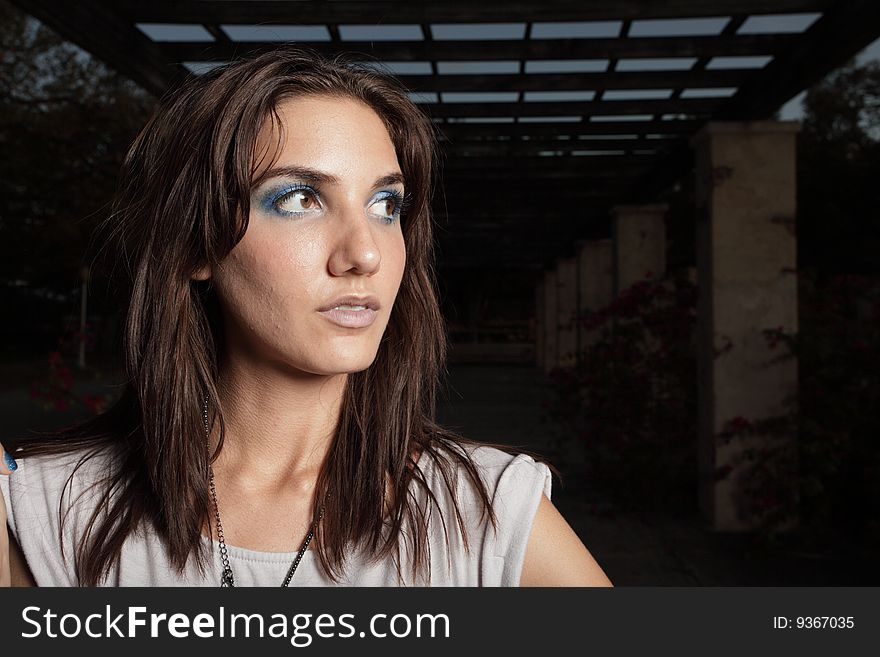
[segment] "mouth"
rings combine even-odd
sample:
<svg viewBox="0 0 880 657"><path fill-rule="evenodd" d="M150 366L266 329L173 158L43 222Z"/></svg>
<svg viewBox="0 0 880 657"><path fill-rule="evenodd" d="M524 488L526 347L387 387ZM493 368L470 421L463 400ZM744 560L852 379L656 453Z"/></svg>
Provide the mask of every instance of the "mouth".
<svg viewBox="0 0 880 657"><path fill-rule="evenodd" d="M361 328L369 326L375 321L377 315L377 311L366 306L358 305L343 304L327 310L318 311L327 319L337 325L346 328Z"/></svg>
<svg viewBox="0 0 880 657"><path fill-rule="evenodd" d="M330 321L339 326L346 328L363 328L369 326L375 321L380 305L378 298L372 295L348 294L336 298L319 309L320 313Z"/></svg>

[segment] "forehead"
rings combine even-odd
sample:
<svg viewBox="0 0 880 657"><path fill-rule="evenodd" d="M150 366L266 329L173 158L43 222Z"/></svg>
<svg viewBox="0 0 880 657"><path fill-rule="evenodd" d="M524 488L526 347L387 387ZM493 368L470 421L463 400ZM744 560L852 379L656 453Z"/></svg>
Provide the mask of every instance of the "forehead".
<svg viewBox="0 0 880 657"><path fill-rule="evenodd" d="M340 177L375 176L377 170L384 174L400 170L394 146L382 120L372 108L354 98L319 95L310 95L282 100L276 108L276 116L270 115L262 125L255 146L255 176L273 166L295 165L312 168Z"/></svg>

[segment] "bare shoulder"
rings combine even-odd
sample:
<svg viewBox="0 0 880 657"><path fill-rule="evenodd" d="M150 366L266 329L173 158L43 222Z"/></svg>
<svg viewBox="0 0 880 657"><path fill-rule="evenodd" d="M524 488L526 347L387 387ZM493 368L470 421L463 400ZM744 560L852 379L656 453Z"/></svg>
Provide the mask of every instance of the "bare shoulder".
<svg viewBox="0 0 880 657"><path fill-rule="evenodd" d="M614 586L577 535L546 495L542 495L534 519L526 550L520 582L520 586L589 586L607 587Z"/></svg>
<svg viewBox="0 0 880 657"><path fill-rule="evenodd" d="M70 572L63 550L64 544L75 545L86 530L88 522L100 504L108 498L102 484L111 474L110 461L105 451L83 448L50 453L32 454L18 457L18 468L11 475L3 475L3 492L1 502L6 512L4 524L8 526L8 565L9 581L12 586L36 586L34 574L41 581L64 581ZM44 580L43 574L50 570L56 578Z"/></svg>

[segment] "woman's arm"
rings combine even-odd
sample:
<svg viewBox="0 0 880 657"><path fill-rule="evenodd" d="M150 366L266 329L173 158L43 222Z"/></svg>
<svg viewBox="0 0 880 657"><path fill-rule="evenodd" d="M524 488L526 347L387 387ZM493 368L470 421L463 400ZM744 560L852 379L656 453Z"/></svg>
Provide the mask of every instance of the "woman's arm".
<svg viewBox="0 0 880 657"><path fill-rule="evenodd" d="M11 582L10 557L10 545L7 521L6 503L1 488L0 491L0 587L9 587ZM0 443L0 476L7 476L12 472L7 465L6 454Z"/></svg>
<svg viewBox="0 0 880 657"><path fill-rule="evenodd" d="M35 586L35 581L27 565L20 548L13 537L8 533L7 521L6 502L0 489L0 587L19 586ZM0 447L0 476L9 476L13 471L7 466L6 455L1 444Z"/></svg>
<svg viewBox="0 0 880 657"><path fill-rule="evenodd" d="M611 582L573 530L546 496L542 495L527 545L520 586L613 586Z"/></svg>
<svg viewBox="0 0 880 657"><path fill-rule="evenodd" d="M2 499L2 491L0 494L0 511L0 519L2 519L2 523L0 523L0 587L9 587L11 583L10 556L8 533L5 517L5 503Z"/></svg>
<svg viewBox="0 0 880 657"><path fill-rule="evenodd" d="M9 556L11 576L11 586L16 587L35 587L36 583L32 574L25 560L24 556L14 538L9 536Z"/></svg>

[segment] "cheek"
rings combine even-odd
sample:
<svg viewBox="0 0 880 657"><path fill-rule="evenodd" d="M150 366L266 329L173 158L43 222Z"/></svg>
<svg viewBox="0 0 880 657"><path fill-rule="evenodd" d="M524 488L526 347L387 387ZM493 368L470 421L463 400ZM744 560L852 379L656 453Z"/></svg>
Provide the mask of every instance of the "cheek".
<svg viewBox="0 0 880 657"><path fill-rule="evenodd" d="M264 239L254 237L239 244L229 255L222 267L222 275L218 283L221 295L231 313L238 316L252 328L279 330L294 318L289 315L292 310L309 306L310 294L308 286L318 278L312 274L316 255L313 249L302 249L278 239Z"/></svg>

